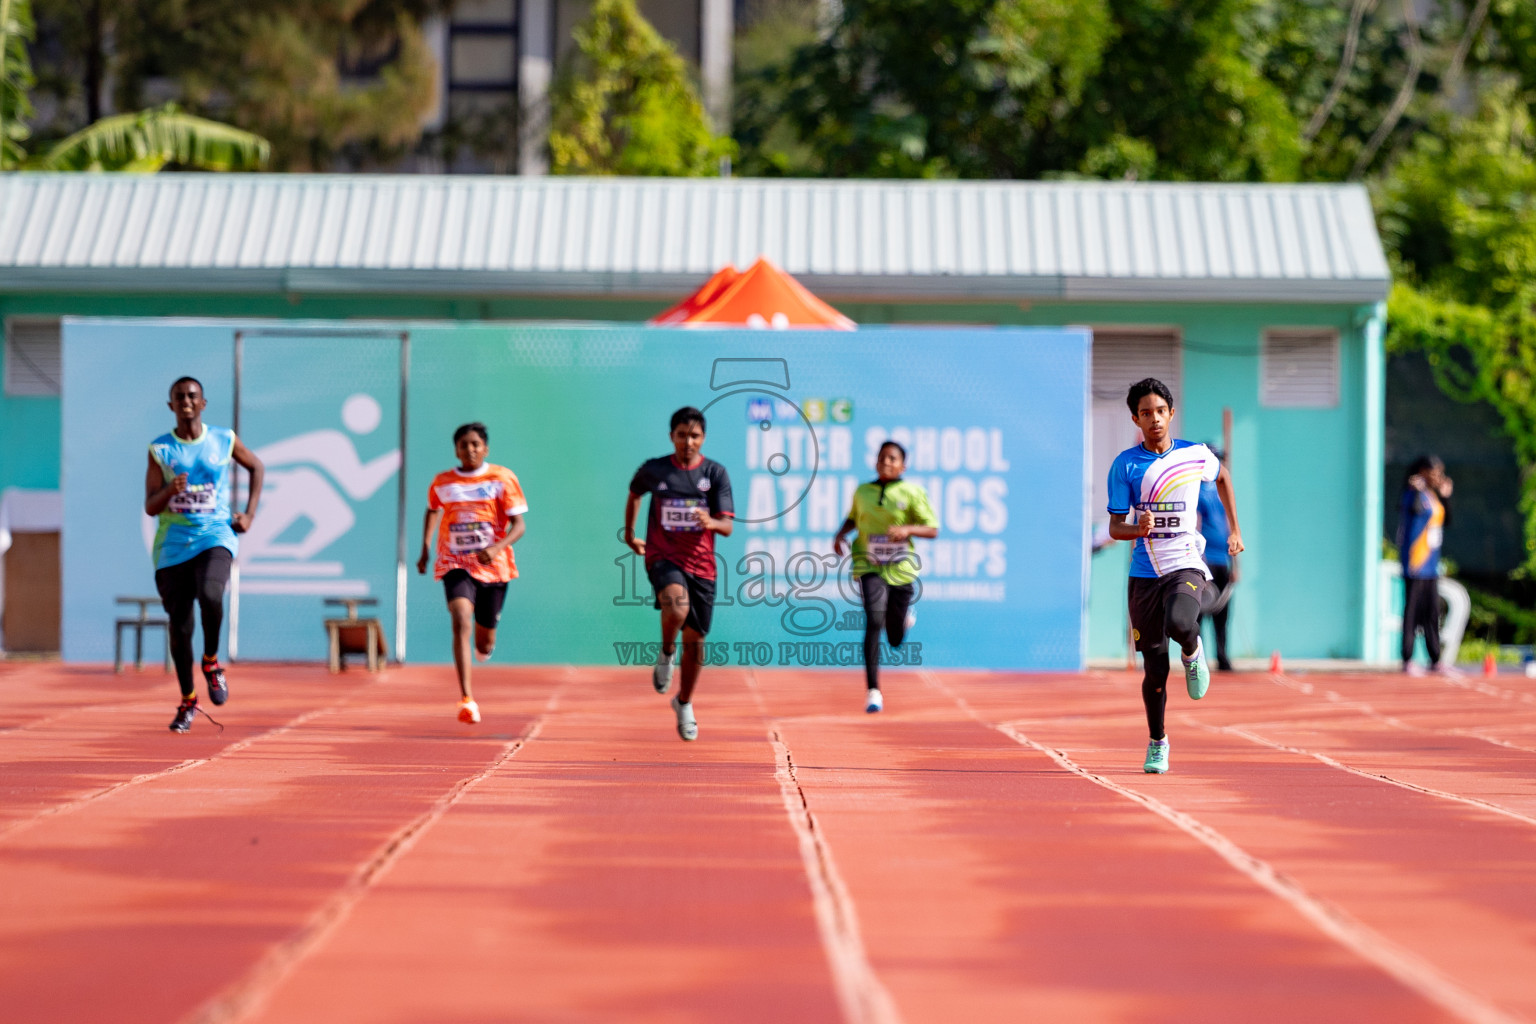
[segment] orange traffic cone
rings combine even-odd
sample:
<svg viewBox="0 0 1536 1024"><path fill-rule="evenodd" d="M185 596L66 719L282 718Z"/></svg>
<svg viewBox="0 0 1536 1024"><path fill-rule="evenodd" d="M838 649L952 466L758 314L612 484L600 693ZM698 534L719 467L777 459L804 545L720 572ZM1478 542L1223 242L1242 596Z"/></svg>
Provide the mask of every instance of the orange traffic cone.
<svg viewBox="0 0 1536 1024"><path fill-rule="evenodd" d="M1278 675L1282 673L1282 663L1280 651L1276 650L1272 652L1269 667L1269 673Z"/></svg>
<svg viewBox="0 0 1536 1024"><path fill-rule="evenodd" d="M1497 671L1495 655L1491 652L1488 652L1483 659L1483 675L1486 677L1492 677L1496 675Z"/></svg>

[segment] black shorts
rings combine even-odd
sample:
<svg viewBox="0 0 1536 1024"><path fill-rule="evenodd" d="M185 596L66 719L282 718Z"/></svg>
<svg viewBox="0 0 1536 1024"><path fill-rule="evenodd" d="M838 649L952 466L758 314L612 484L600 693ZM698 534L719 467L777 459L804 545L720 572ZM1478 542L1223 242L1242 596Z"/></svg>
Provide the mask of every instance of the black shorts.
<svg viewBox="0 0 1536 1024"><path fill-rule="evenodd" d="M1189 587L1193 595L1203 608L1208 606L1210 582L1201 570L1192 568L1177 570L1160 578L1129 577L1128 600L1135 649L1144 653L1165 650L1169 641L1166 632L1166 598L1175 587Z"/></svg>
<svg viewBox="0 0 1536 1024"><path fill-rule="evenodd" d="M684 629L692 629L701 635L706 635L711 627L716 587L716 581L687 573L673 562L660 560L647 566L647 574L655 592L655 608L660 608L659 596L662 589L671 584L682 584L687 589L689 600L689 611L684 622Z"/></svg>
<svg viewBox="0 0 1536 1024"><path fill-rule="evenodd" d="M497 626L508 588L507 582L488 583L477 580L465 570L456 568L449 571L442 579L448 602L460 597L470 600L474 607L474 619L477 625L493 631Z"/></svg>

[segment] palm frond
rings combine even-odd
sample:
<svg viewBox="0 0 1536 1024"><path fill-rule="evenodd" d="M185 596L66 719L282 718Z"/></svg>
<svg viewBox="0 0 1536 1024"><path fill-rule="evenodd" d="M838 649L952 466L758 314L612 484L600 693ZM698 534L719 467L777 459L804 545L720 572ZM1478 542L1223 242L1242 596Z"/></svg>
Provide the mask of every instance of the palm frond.
<svg viewBox="0 0 1536 1024"><path fill-rule="evenodd" d="M105 117L57 143L48 152L28 161L29 168L42 170L155 172L169 163L204 171L260 170L270 159L270 145L264 138L229 125L183 112L172 103L162 107Z"/></svg>

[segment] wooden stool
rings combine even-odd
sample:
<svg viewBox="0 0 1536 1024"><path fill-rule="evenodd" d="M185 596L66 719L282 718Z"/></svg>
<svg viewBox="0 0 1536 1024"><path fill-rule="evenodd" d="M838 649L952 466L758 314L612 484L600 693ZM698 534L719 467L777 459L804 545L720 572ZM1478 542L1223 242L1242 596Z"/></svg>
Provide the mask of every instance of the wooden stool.
<svg viewBox="0 0 1536 1024"><path fill-rule="evenodd" d="M329 666L332 674L343 670L345 654L366 654L369 672L377 672L382 662L387 659L387 649L381 623L376 617L359 618L357 612L358 606L378 604L377 598L326 598L323 603L329 606L345 606L347 613L346 619L324 619L329 639Z"/></svg>
<svg viewBox="0 0 1536 1024"><path fill-rule="evenodd" d="M149 618L147 612L148 605L161 603L160 597L142 597L120 596L115 599L116 604L138 606L137 618L122 618L115 620L114 673L123 672L122 643L125 628L134 632L135 651L134 668L141 672L143 665L143 636L146 629L160 628L165 638L164 665L166 673L172 671L172 661L170 652L168 622L167 618Z"/></svg>

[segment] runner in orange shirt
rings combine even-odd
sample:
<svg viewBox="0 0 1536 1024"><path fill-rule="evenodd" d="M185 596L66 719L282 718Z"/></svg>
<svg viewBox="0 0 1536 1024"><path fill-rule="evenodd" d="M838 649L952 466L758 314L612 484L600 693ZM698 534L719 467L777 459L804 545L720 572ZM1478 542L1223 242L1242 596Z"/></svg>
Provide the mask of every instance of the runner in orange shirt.
<svg viewBox="0 0 1536 1024"><path fill-rule="evenodd" d="M497 625L509 582L518 575L511 546L525 533L526 500L516 476L504 467L487 463L488 433L484 423L474 422L459 427L453 437L460 466L436 475L429 491L422 546L417 565L419 574L426 571L433 536L438 538L434 578L443 581L453 626L455 664L462 697L458 710L458 719L470 725L482 719L471 689L471 622L476 658L487 661L494 648Z"/></svg>

